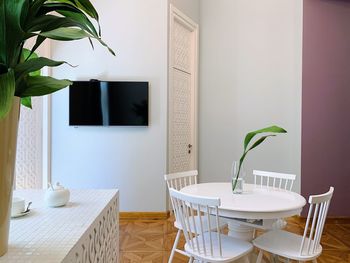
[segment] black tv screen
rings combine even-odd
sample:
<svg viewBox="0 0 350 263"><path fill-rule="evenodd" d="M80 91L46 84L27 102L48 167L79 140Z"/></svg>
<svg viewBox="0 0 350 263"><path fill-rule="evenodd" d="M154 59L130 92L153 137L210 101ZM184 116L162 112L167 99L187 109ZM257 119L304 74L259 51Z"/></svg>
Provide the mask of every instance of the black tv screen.
<svg viewBox="0 0 350 263"><path fill-rule="evenodd" d="M93 81L76 81L69 87L69 125L74 126L88 125L97 126L148 126L148 82L105 81Z"/></svg>

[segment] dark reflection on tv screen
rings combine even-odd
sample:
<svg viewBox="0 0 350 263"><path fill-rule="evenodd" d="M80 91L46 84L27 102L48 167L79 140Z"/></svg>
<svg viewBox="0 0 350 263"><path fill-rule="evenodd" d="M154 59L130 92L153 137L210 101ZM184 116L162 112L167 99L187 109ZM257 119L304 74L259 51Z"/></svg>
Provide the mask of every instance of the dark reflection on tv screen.
<svg viewBox="0 0 350 263"><path fill-rule="evenodd" d="M148 82L117 82L95 81L76 81L70 86L69 97L69 124L74 126L87 125L120 126L148 126Z"/></svg>

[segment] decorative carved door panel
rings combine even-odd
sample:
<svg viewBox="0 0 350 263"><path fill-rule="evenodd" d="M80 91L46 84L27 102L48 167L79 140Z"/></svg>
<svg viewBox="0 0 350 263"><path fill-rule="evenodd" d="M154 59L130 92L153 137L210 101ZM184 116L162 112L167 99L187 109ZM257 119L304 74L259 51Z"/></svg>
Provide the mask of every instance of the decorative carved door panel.
<svg viewBox="0 0 350 263"><path fill-rule="evenodd" d="M43 105L42 98L38 97L32 99L33 110L29 109L21 105L19 128L18 133L16 163L16 189L38 188L42 188L42 127Z"/></svg>
<svg viewBox="0 0 350 263"><path fill-rule="evenodd" d="M197 150L196 135L196 111L197 59L197 25L178 10L172 7L171 13L170 48L169 83L169 100L168 107L169 111L168 136L168 171L170 173L196 169L196 154Z"/></svg>

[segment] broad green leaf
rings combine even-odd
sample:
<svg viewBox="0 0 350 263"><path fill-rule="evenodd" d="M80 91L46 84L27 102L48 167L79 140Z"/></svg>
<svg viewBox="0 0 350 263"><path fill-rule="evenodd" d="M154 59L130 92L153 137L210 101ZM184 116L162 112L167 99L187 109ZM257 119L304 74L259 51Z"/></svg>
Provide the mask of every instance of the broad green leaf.
<svg viewBox="0 0 350 263"><path fill-rule="evenodd" d="M32 109L32 104L31 97L23 97L25 98L21 98L21 104L26 107Z"/></svg>
<svg viewBox="0 0 350 263"><path fill-rule="evenodd" d="M18 67L27 61L32 59L36 59L39 57L38 56L34 51L33 54L30 50L26 49L23 49L22 52L22 58L20 64L17 65L14 70L15 70L16 87L15 92L15 96L21 97L18 95L21 94L27 87L25 80L25 79L28 75L31 76L39 76L41 75L41 71L40 70L32 71L34 72L29 72L22 74L21 73L18 69ZM17 71L16 69L17 67Z"/></svg>
<svg viewBox="0 0 350 263"><path fill-rule="evenodd" d="M6 65L1 63L0 64L0 75L6 73L7 73L8 69Z"/></svg>
<svg viewBox="0 0 350 263"><path fill-rule="evenodd" d="M23 59L20 61L23 62L30 59L38 58L38 56L35 52L31 52L31 50L24 48L22 49L22 53Z"/></svg>
<svg viewBox="0 0 350 263"><path fill-rule="evenodd" d="M27 86L25 90L20 94L19 95L20 97L37 96L41 96L53 93L68 86L72 84L72 82L68 80L59 80L51 77L45 76L28 76L26 79L26 84Z"/></svg>
<svg viewBox="0 0 350 263"><path fill-rule="evenodd" d="M28 30L32 32L45 32L54 30L60 28L77 27L87 32L92 35L96 38L99 38L95 28L88 18L82 13L77 13L71 12L63 11L59 14L65 15L63 17L59 17L51 15L42 16L37 18L34 18L28 26Z"/></svg>
<svg viewBox="0 0 350 263"><path fill-rule="evenodd" d="M0 0L0 15L1 19L0 28L0 62L6 64L9 68L14 67L19 59L20 54L21 46L25 33L22 29L21 22L24 18L24 14L26 14L28 10L28 4L27 0Z"/></svg>
<svg viewBox="0 0 350 263"><path fill-rule="evenodd" d="M287 133L287 131L282 128L275 125L273 126L267 127L265 128L250 132L246 135L244 142L244 150L245 152L247 148L249 143L252 139L252 138L258 134L263 133Z"/></svg>
<svg viewBox="0 0 350 263"><path fill-rule="evenodd" d="M88 1L78 2L75 0L57 0L53 1L46 1L38 12L37 16L30 20L28 27L31 31L36 32L39 36L36 43L32 49L34 52L46 38L49 38L57 40L66 41L75 40L84 38L94 38L99 41L101 45L105 46L111 54L115 55L114 51L103 42L100 37L100 33L97 33L95 27L85 14L91 15L92 18L97 19L98 17L96 10L92 7L88 7L92 4ZM64 17L58 17L51 14L44 15L48 12L52 12L53 11L60 14ZM86 12L86 9L91 9L90 12ZM93 46L91 39L89 39L91 45ZM28 34L28 38L33 35Z"/></svg>
<svg viewBox="0 0 350 263"><path fill-rule="evenodd" d="M79 7L91 17L95 19L97 21L99 30L99 36L101 36L101 29L99 21L99 17L97 12L94 7L89 0L75 0L78 6Z"/></svg>
<svg viewBox="0 0 350 263"><path fill-rule="evenodd" d="M7 49L6 36L6 31L7 33L6 25L5 4L5 0L0 0L0 63L4 65L6 65L7 65L7 57L6 55L7 53L6 47ZM6 66L6 70L7 68L7 66Z"/></svg>
<svg viewBox="0 0 350 263"><path fill-rule="evenodd" d="M35 74L31 74L31 76L40 74L40 71L44 66L53 67L59 66L67 62L62 61L56 61L43 57L38 57L40 58L36 58L30 59L22 63L17 65L14 70L15 70L16 77L17 79L22 78L28 74L30 73L34 73Z"/></svg>
<svg viewBox="0 0 350 263"><path fill-rule="evenodd" d="M77 40L85 38L93 38L99 41L101 45L105 46L111 54L115 55L114 51L110 48L99 38L97 38L83 30L75 28L59 28L54 30L46 32L39 33L40 36L46 37L51 39L64 41Z"/></svg>
<svg viewBox="0 0 350 263"><path fill-rule="evenodd" d="M0 76L0 119L1 119L8 113L11 108L15 91L15 79L13 70L11 70L6 73L1 75Z"/></svg>
<svg viewBox="0 0 350 263"><path fill-rule="evenodd" d="M40 36L46 37L51 39L64 41L77 40L82 39L88 37L92 37L92 36L83 30L75 28L59 28L57 29L56 29L46 32L39 33Z"/></svg>
<svg viewBox="0 0 350 263"><path fill-rule="evenodd" d="M64 17L60 17L53 15L48 14L50 15L45 15L33 18L32 20L28 22L26 26L26 30L30 32L44 31L48 31L61 27L67 27L71 26L72 22L67 25L67 21Z"/></svg>
<svg viewBox="0 0 350 263"><path fill-rule="evenodd" d="M52 2L54 3L45 3L40 11L40 15L36 15L36 16L27 21L26 29L29 31L50 31L57 28L61 27L76 26L73 22L73 25L67 25L67 21L71 21L69 24L73 21L79 25L77 26L87 28L87 30L97 36L98 35L94 26L85 14L84 11L72 2L67 0L62 3ZM53 12L53 11L71 19L62 19L62 17L50 14L45 14L48 12Z"/></svg>
<svg viewBox="0 0 350 263"><path fill-rule="evenodd" d="M78 24L80 28L84 29L97 38L99 37L99 36L93 24L92 23L84 13L80 13L67 11L58 11L60 12L57 12L75 22Z"/></svg>
<svg viewBox="0 0 350 263"><path fill-rule="evenodd" d="M50 67L54 67L59 66L67 62L62 61L55 61L47 58L41 57L35 57L33 58L28 60L22 63L17 65L15 69L16 83L16 91L15 95L21 97L21 95L27 88L26 78L29 76L33 77L34 76L40 76L41 74L41 69L46 66ZM34 55L36 56L35 52L32 56ZM69 65L71 64L66 63Z"/></svg>
<svg viewBox="0 0 350 263"><path fill-rule="evenodd" d="M107 48L110 53L114 56L116 55L114 51L104 42L99 38L100 39L96 39L100 42L101 45Z"/></svg>
<svg viewBox="0 0 350 263"><path fill-rule="evenodd" d="M248 152L252 150L266 140L266 138L276 136L275 134L271 134L267 135L261 137L257 140L248 148L249 143L250 143L254 136L258 134L265 133L286 133L287 131L280 127L276 126L272 126L268 127L251 132L248 133L245 138L244 143L244 150L242 156L240 157L238 170L234 181L232 181L232 189L235 189L237 182L237 180L239 177L242 165Z"/></svg>
<svg viewBox="0 0 350 263"><path fill-rule="evenodd" d="M91 17L97 20L98 22L99 18L98 14L94 7L89 0L75 0L75 2L79 8L83 10L85 12Z"/></svg>
<svg viewBox="0 0 350 263"><path fill-rule="evenodd" d="M33 47L30 52L30 54L34 53L37 49L46 39L46 37L43 37L39 35L39 37L38 35L35 43Z"/></svg>
<svg viewBox="0 0 350 263"><path fill-rule="evenodd" d="M27 17L26 23L29 23L33 18L38 16L38 13L43 4L48 0L35 0L30 4L28 12Z"/></svg>
<svg viewBox="0 0 350 263"><path fill-rule="evenodd" d="M277 135L273 135L274 134L270 135L267 135L260 138L245 152L248 152L252 150L262 143L264 141L265 141L266 138L275 136Z"/></svg>
<svg viewBox="0 0 350 263"><path fill-rule="evenodd" d="M91 38L88 38L90 44L92 48L93 49L94 49L94 45Z"/></svg>
<svg viewBox="0 0 350 263"><path fill-rule="evenodd" d="M97 21L98 27L99 30L98 35L101 36L101 29L99 21L99 16L93 5L92 5L90 1L86 0L58 0L54 1L50 1L57 3L57 2L64 3L75 6L76 7L80 10L81 10L89 16Z"/></svg>
<svg viewBox="0 0 350 263"><path fill-rule="evenodd" d="M236 181L232 182L232 189L236 189L235 188L237 184L237 180L239 177L242 166L246 156L248 153L248 152L252 150L262 143L262 142L266 140L266 138L273 136L277 136L275 135L267 135L258 139L248 150L244 151L244 152L241 157L239 161L239 165L235 180Z"/></svg>
<svg viewBox="0 0 350 263"><path fill-rule="evenodd" d="M90 16L92 18L93 18L98 21L100 19L96 10L89 0L48 0L46 5L52 6L50 5L55 4L63 4L72 5L80 9Z"/></svg>
<svg viewBox="0 0 350 263"><path fill-rule="evenodd" d="M34 31L39 31L44 32L53 30L62 27L78 27L82 29L83 30L85 30L96 38L100 37L96 34L96 30L93 26L88 19L86 23L90 23L89 25L86 24L82 21L75 21L74 18L66 17L59 17L48 15L47 16L41 17L39 21L36 20L38 19L34 19L34 22L29 30ZM39 36L35 45L34 45L32 50L35 51L37 48L46 38L42 36ZM92 43L90 39L89 40L92 47L93 48L94 48ZM74 15L76 13L70 12ZM91 24L92 28L91 30L90 24Z"/></svg>
<svg viewBox="0 0 350 263"><path fill-rule="evenodd" d="M47 1L49 2L45 2L40 8L37 13L37 16L40 16L45 15L49 13L60 11L69 11L76 12L74 11L81 12L78 10L80 9L75 6L68 3L60 2L56 2L58 1L53 2Z"/></svg>
<svg viewBox="0 0 350 263"><path fill-rule="evenodd" d="M25 25L27 16L28 16L29 9L30 5L30 1L26 0L25 1L22 7L20 21L21 28L23 31L23 26Z"/></svg>
<svg viewBox="0 0 350 263"><path fill-rule="evenodd" d="M100 33L96 29L90 18L96 20L99 27L99 19L98 14L89 0L0 0L0 74L3 79L0 85L4 86L4 83L10 83L5 76L12 76L12 89L10 93L23 98L22 103L27 106L30 106L30 96L39 96L48 94L67 86L72 83L67 80L57 80L53 78L38 76L41 68L45 66L58 66L62 64L62 61L55 61L44 58L39 58L33 53L47 38L65 41L76 40L84 38L88 38L92 45L91 38L95 38L100 44L104 46L114 55L114 52L101 40ZM8 107L7 99L8 90L2 89L0 94L1 114L3 114L5 108ZM22 48L26 40L36 36L36 41L31 51Z"/></svg>

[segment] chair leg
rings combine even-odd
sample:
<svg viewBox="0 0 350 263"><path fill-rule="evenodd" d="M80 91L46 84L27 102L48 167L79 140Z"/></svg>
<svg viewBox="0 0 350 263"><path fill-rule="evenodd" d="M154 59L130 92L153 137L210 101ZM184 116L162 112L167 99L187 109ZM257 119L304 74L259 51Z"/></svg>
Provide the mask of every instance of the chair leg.
<svg viewBox="0 0 350 263"><path fill-rule="evenodd" d="M261 263L262 261L263 254L263 250L260 249L259 252L256 262L257 263Z"/></svg>
<svg viewBox="0 0 350 263"><path fill-rule="evenodd" d="M173 259L175 252L176 249L180 238L181 230L178 230L174 243L172 249L171 253L169 257L168 263L171 263Z"/></svg>

